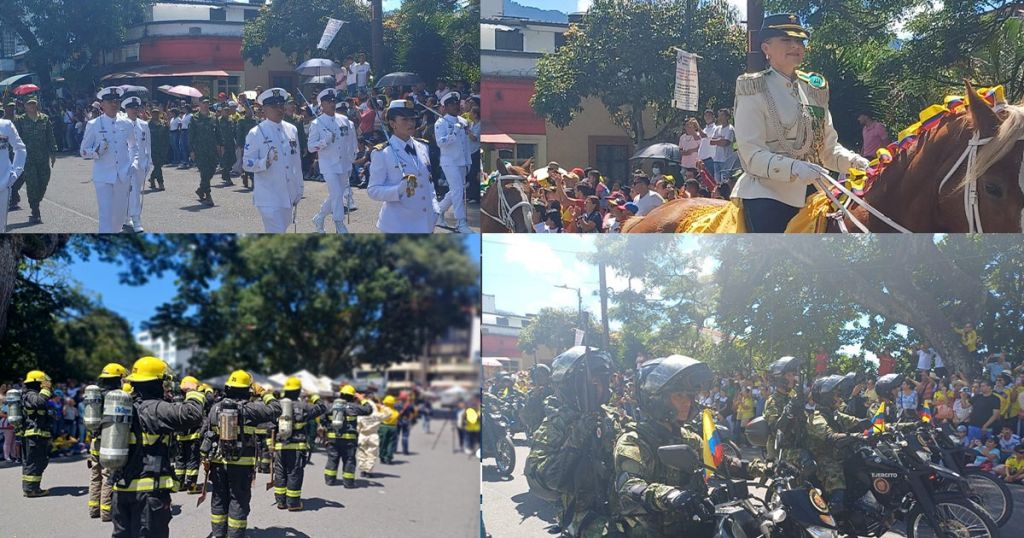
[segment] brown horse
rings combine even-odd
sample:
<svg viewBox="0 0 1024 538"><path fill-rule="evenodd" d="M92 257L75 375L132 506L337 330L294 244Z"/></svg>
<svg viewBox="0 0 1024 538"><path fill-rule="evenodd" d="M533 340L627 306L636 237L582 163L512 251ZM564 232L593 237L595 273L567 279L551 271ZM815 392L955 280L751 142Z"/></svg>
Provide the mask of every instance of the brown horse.
<svg viewBox="0 0 1024 538"><path fill-rule="evenodd" d="M898 152L863 197L866 202L897 223L913 232L952 233L976 231L1017 233L1024 231L1024 105L1007 105L997 114L967 82L968 105L966 114L946 114L937 127L924 132L908 150ZM635 233L671 232L697 208L724 205L726 201L706 199L680 199L655 208L647 216L632 219L623 226L623 232ZM895 230L861 206L855 204L850 212L872 232L891 232ZM828 232L840 231L837 221L829 220ZM848 229L855 230L850 219L844 218Z"/></svg>
<svg viewBox="0 0 1024 538"><path fill-rule="evenodd" d="M522 167L507 165L499 159L498 165L500 176L488 186L481 199L481 233L534 233L532 218L533 208L531 198L531 190L526 181L532 169L532 160L528 160Z"/></svg>

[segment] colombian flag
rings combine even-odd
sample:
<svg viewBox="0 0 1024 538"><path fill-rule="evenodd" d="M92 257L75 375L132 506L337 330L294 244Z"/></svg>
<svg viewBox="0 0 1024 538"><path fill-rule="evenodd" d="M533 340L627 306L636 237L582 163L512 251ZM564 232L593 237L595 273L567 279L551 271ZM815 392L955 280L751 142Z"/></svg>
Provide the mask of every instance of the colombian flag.
<svg viewBox="0 0 1024 538"><path fill-rule="evenodd" d="M702 414L704 449L703 450L703 460L706 467L706 479L710 477L713 473L713 469L718 467L724 459L724 449L719 438L711 409L704 409Z"/></svg>
<svg viewBox="0 0 1024 538"><path fill-rule="evenodd" d="M946 114L947 110L943 105L932 105L919 113L920 125L920 131L923 131L931 129L938 125L941 120Z"/></svg>
<svg viewBox="0 0 1024 538"><path fill-rule="evenodd" d="M925 423L929 423L933 420L931 400L925 400L920 414L921 421Z"/></svg>
<svg viewBox="0 0 1024 538"><path fill-rule="evenodd" d="M872 420L872 433L881 433L885 431L885 402L881 402Z"/></svg>

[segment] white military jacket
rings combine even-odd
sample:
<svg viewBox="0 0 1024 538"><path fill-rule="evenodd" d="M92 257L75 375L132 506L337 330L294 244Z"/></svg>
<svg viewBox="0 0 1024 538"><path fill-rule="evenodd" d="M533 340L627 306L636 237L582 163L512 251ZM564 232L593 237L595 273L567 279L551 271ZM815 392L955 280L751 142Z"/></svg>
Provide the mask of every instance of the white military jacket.
<svg viewBox="0 0 1024 538"><path fill-rule="evenodd" d="M376 146L371 156L367 193L371 199L385 202L381 209L377 225L380 231L387 233L432 233L437 219L437 204L435 191L430 179L429 149L426 144L414 138L404 141L393 134L387 143ZM416 187L412 193L407 191L406 174L416 175ZM412 147L415 155L408 154L405 147Z"/></svg>
<svg viewBox="0 0 1024 538"><path fill-rule="evenodd" d="M351 170L353 162L358 152L358 142L355 128L347 117L337 113L332 116L321 115L311 122L309 131L308 146L309 151L318 153L318 159L321 172L347 175Z"/></svg>
<svg viewBox="0 0 1024 538"><path fill-rule="evenodd" d="M284 208L294 207L302 197L303 185L301 158L296 127L284 121L278 123L268 120L263 120L247 134L243 157L243 169L254 174L254 203L255 207Z"/></svg>
<svg viewBox="0 0 1024 538"><path fill-rule="evenodd" d="M115 183L119 181L129 181L131 169L139 165L139 151L136 134L137 130L133 123L125 117L119 116L113 119L105 114L101 115L88 122L83 138L80 152L82 157L93 159L93 182L98 183Z"/></svg>
<svg viewBox="0 0 1024 538"><path fill-rule="evenodd" d="M454 116L446 115L436 121L434 125L436 142L440 150L440 166L470 166L470 145L467 133L469 125L465 118Z"/></svg>
<svg viewBox="0 0 1024 538"><path fill-rule="evenodd" d="M796 80L792 81L771 67L765 71L741 75L737 80L735 110L735 132L739 155L744 172L732 190L732 197L741 199L770 198L794 207L803 207L805 203L806 184L795 177L791 171L795 161L805 161L817 164L834 171L845 172L857 158L856 154L840 145L828 107L829 93L827 82L820 75L798 71Z"/></svg>
<svg viewBox="0 0 1024 538"><path fill-rule="evenodd" d="M0 189L5 189L10 187L19 176L23 173L27 155L26 147L12 121L0 119ZM14 151L14 159L10 160L8 151L12 147ZM5 211L6 207L1 209Z"/></svg>

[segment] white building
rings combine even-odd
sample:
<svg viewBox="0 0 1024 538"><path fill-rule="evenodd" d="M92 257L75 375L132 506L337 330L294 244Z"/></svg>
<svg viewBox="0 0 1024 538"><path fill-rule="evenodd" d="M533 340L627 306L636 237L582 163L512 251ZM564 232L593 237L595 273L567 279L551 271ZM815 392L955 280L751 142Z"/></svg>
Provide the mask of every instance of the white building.
<svg viewBox="0 0 1024 538"><path fill-rule="evenodd" d="M135 334L135 340L137 344L147 349L156 357L164 361L168 366L179 374L184 375L186 374L192 358L196 355L197 348L191 347L179 349L176 344L174 337L164 338L156 338L148 331L142 331Z"/></svg>

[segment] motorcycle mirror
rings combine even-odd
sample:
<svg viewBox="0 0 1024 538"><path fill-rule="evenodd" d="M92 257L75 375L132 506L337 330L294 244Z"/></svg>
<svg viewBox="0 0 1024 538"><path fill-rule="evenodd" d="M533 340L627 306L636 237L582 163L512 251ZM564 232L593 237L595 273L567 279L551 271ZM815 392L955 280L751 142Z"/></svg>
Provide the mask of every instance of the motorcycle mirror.
<svg viewBox="0 0 1024 538"><path fill-rule="evenodd" d="M691 447L687 445L670 445L658 447L658 456L660 461L667 466L676 470L689 471L700 467L700 459L696 451Z"/></svg>

